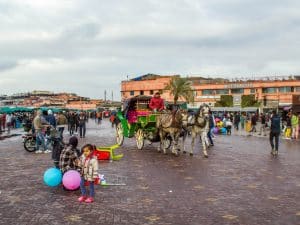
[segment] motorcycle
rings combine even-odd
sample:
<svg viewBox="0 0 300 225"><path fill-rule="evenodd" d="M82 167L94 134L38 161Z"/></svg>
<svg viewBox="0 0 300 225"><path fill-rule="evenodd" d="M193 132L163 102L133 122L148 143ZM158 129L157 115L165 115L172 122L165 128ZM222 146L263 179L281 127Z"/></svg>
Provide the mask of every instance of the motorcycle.
<svg viewBox="0 0 300 225"><path fill-rule="evenodd" d="M22 136L24 144L24 149L29 152L34 152L36 149L36 135L31 133L28 133Z"/></svg>
<svg viewBox="0 0 300 225"><path fill-rule="evenodd" d="M56 149L60 149L64 147L64 144L60 136L60 133L53 127L48 127L45 133L45 140L46 146L49 146L49 144L52 148L52 150ZM34 133L28 133L22 136L22 137L24 141L24 149L29 152L33 152L36 151L36 134Z"/></svg>

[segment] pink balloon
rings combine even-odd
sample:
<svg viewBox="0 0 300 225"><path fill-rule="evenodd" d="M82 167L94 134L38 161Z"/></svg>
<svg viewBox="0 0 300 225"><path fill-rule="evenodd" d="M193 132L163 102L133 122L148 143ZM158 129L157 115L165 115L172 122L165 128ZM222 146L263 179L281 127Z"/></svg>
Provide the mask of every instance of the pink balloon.
<svg viewBox="0 0 300 225"><path fill-rule="evenodd" d="M78 171L74 170L68 170L63 176L62 182L65 188L69 190L73 190L77 189L80 185L81 179L80 173Z"/></svg>

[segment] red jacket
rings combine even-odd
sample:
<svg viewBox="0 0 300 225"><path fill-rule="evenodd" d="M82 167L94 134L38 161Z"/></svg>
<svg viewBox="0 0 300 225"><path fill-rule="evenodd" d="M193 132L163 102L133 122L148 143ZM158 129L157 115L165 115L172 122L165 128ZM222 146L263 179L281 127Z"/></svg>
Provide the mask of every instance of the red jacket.
<svg viewBox="0 0 300 225"><path fill-rule="evenodd" d="M152 99L151 97L150 103L149 105L150 109L154 110L155 109L159 111L163 110L164 108L164 100L161 98L157 98L153 97Z"/></svg>

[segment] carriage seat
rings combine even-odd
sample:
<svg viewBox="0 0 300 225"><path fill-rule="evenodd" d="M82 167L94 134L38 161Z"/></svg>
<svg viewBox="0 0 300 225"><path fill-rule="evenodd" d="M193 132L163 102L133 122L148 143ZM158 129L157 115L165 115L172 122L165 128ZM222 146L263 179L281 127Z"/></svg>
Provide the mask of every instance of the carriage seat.
<svg viewBox="0 0 300 225"><path fill-rule="evenodd" d="M144 110L137 110L137 116L146 116L150 114L151 112L152 111L148 110L142 109Z"/></svg>
<svg viewBox="0 0 300 225"><path fill-rule="evenodd" d="M128 123L136 123L137 121L137 117L138 115L136 110L129 110L127 113L127 117Z"/></svg>

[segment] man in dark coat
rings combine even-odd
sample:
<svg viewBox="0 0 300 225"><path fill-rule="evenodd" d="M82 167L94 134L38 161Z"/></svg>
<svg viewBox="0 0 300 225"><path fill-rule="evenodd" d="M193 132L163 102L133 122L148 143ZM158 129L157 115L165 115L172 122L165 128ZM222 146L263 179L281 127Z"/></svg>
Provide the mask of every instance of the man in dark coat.
<svg viewBox="0 0 300 225"><path fill-rule="evenodd" d="M277 114L276 111L273 111L271 119L270 137L270 142L272 150L271 153L273 156L277 156L278 154L279 141L280 131L280 118ZM274 143L274 137L275 139L275 146Z"/></svg>

